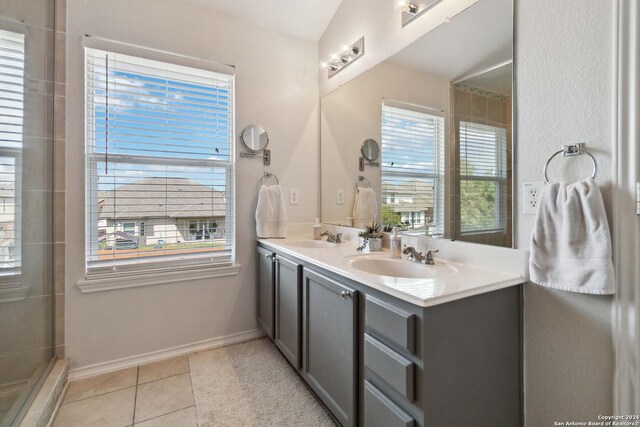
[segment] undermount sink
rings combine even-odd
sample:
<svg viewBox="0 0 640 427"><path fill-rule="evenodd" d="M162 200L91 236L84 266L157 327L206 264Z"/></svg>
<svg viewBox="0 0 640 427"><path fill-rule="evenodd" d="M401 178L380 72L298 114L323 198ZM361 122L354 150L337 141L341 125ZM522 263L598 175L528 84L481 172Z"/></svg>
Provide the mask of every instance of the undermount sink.
<svg viewBox="0 0 640 427"><path fill-rule="evenodd" d="M289 246L301 248L325 248L334 247L338 245L337 243L334 243L323 240L301 240L297 241L293 241L284 243Z"/></svg>
<svg viewBox="0 0 640 427"><path fill-rule="evenodd" d="M390 277L412 279L441 278L456 273L457 269L454 267L441 261L436 261L435 265L426 265L399 259L394 259L380 255L355 255L344 258L344 262L349 266L365 273Z"/></svg>

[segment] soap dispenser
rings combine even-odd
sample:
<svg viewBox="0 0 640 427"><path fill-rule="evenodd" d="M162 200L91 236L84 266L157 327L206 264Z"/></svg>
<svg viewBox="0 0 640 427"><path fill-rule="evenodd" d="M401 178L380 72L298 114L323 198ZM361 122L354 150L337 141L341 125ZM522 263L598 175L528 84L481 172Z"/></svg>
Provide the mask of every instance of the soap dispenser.
<svg viewBox="0 0 640 427"><path fill-rule="evenodd" d="M321 226L319 218L316 218L315 224L313 226L313 239L316 240L321 240L321 230L322 226Z"/></svg>
<svg viewBox="0 0 640 427"><path fill-rule="evenodd" d="M392 231L392 235L390 237L390 254L391 258L395 258L400 259L402 256L401 242L401 238L398 234L398 230L397 227L393 227Z"/></svg>

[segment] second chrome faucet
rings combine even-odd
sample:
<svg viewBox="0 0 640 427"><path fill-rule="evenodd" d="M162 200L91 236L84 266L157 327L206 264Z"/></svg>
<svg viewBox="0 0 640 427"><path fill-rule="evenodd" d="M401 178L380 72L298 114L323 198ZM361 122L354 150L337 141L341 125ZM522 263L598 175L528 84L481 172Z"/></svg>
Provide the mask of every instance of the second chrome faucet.
<svg viewBox="0 0 640 427"><path fill-rule="evenodd" d="M414 247L410 246L406 246L403 250L403 254L407 255L407 260L409 261L421 263L423 264L434 265L433 253L437 253L439 250L427 250L426 256L421 253L423 252L418 252Z"/></svg>

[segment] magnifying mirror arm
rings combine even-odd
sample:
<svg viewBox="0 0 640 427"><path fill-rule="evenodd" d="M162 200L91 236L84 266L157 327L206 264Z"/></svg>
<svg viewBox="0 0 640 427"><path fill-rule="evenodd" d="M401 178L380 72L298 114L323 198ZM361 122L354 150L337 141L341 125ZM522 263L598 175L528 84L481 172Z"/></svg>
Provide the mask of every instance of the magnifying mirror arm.
<svg viewBox="0 0 640 427"><path fill-rule="evenodd" d="M379 162L373 162L366 159L362 156L359 159L359 169L360 171L364 171L364 167L365 165L374 166L379 166Z"/></svg>
<svg viewBox="0 0 640 427"><path fill-rule="evenodd" d="M269 149L264 149L263 151L264 155L261 155L257 153L253 152L246 152L244 151L240 153L241 158L242 157L249 158L263 158L263 163L265 166L269 166L270 164L271 157L271 153Z"/></svg>

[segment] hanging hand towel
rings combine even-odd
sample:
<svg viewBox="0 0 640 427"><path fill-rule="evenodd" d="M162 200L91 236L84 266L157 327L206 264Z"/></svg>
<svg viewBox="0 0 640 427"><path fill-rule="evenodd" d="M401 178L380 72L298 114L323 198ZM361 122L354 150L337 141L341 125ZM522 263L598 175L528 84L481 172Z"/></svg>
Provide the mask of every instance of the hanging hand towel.
<svg viewBox="0 0 640 427"><path fill-rule="evenodd" d="M364 188L359 188L356 192L353 209L354 226L357 228L363 228L370 225L375 222L376 212L377 212L376 193L372 188L366 187Z"/></svg>
<svg viewBox="0 0 640 427"><path fill-rule="evenodd" d="M615 294L615 286L610 233L601 193L593 178L573 184L551 183L546 185L541 193L532 239L529 265L530 281L543 286L569 291L593 294Z"/></svg>
<svg viewBox="0 0 640 427"><path fill-rule="evenodd" d="M287 233L287 216L284 195L282 189L279 185L274 185L268 186L262 185L259 192L256 212L255 216L256 220L256 233L259 238L285 238Z"/></svg>

